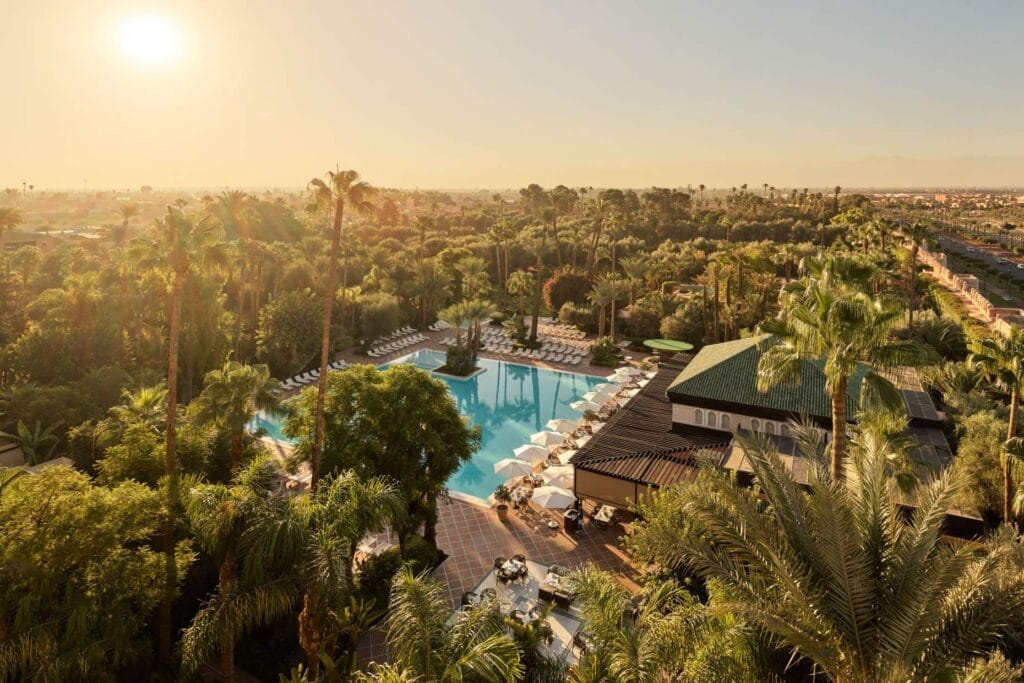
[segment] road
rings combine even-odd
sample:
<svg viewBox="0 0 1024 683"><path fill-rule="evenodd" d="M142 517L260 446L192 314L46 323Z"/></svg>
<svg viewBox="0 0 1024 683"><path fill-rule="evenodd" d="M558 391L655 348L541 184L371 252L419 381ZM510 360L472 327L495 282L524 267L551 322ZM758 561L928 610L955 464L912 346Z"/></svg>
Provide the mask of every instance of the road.
<svg viewBox="0 0 1024 683"><path fill-rule="evenodd" d="M943 252L952 257L958 256L978 260L1010 278L1019 287L1024 287L1024 263L1016 258L1012 253L997 249L989 245L970 242L944 234L936 234L935 238ZM1018 306L1024 305L1019 295L1013 291L1009 291L1005 284L998 282L992 282L993 278L974 264L964 261L958 262L950 257L949 267L954 271L969 272L979 278L984 284L983 293L987 290L991 290L1007 301L1009 305ZM999 305L995 300L993 304Z"/></svg>

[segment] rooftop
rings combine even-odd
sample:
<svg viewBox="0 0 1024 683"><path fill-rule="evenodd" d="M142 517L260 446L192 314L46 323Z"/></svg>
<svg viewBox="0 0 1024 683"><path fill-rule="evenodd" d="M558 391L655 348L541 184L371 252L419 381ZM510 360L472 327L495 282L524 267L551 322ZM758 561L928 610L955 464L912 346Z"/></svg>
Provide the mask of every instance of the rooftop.
<svg viewBox="0 0 1024 683"><path fill-rule="evenodd" d="M758 365L764 349L775 342L767 334L743 339L705 346L667 388L668 396L675 402L685 403L698 402L705 405L724 404L760 409L772 413L772 417L781 418L797 415L804 415L821 420L831 420L831 401L825 389L826 381L821 362L808 360L803 363L800 381L796 383L780 383L762 392L757 389ZM847 393L848 420L858 410L861 381L868 368L863 365L850 381Z"/></svg>

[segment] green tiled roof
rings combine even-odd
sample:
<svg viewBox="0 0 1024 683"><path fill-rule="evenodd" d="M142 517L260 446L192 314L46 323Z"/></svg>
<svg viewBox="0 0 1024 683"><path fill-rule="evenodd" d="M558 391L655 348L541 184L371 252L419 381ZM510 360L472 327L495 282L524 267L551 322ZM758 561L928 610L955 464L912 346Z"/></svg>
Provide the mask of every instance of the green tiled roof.
<svg viewBox="0 0 1024 683"><path fill-rule="evenodd" d="M804 361L799 383L779 384L761 393L757 388L757 369L762 352L757 347L765 348L775 342L767 335L705 346L670 385L667 391L668 397L684 403L698 402L702 399L826 419L831 419L831 401L825 389L826 379L822 371L823 361ZM847 416L850 420L857 410L862 379L868 367L861 366L849 383L847 394Z"/></svg>

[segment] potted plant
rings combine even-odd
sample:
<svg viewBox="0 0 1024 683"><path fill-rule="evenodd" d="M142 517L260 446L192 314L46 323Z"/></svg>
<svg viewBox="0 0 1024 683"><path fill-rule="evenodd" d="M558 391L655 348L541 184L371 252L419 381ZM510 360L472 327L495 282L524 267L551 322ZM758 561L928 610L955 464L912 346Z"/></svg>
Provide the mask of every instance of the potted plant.
<svg viewBox="0 0 1024 683"><path fill-rule="evenodd" d="M494 492L494 498L496 502L495 508L499 519L503 521L507 520L508 510L509 504L512 500L512 492L503 484L497 487Z"/></svg>

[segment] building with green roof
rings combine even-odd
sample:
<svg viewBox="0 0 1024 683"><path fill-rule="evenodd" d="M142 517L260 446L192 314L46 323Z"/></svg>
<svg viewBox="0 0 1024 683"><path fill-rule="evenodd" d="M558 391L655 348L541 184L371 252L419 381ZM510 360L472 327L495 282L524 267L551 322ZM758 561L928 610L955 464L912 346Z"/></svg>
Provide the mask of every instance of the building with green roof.
<svg viewBox="0 0 1024 683"><path fill-rule="evenodd" d="M711 428L731 432L740 428L772 435L786 435L788 420L805 417L827 430L831 430L831 400L826 388L823 361L808 359L803 364L799 381L779 384L761 392L757 387L758 367L762 355L776 340L768 334L706 346L698 352L665 391L672 405L674 424ZM887 373L904 395L912 425L935 428L940 422L938 415L911 368ZM847 420L853 423L859 410L862 381L869 368L862 364L850 380L847 391Z"/></svg>

